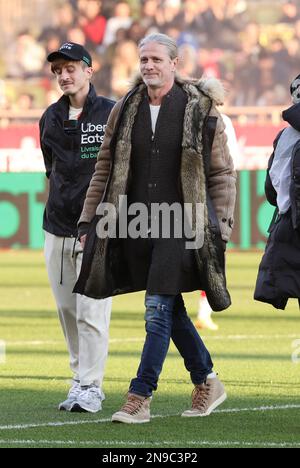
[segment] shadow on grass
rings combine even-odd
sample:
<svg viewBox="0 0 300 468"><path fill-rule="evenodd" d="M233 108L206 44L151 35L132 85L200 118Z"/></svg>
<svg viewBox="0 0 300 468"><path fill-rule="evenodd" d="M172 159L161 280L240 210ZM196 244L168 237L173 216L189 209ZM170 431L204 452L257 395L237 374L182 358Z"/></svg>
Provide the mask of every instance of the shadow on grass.
<svg viewBox="0 0 300 468"><path fill-rule="evenodd" d="M269 387L281 389L286 389L291 388L291 384L293 387L293 389L298 388L300 389L300 382L293 382L295 383L288 382L266 381L262 380L248 381L245 380L241 381L233 381L226 379L222 378L222 381L226 386L236 388L250 388ZM13 375L7 374L5 375L1 375L1 380L20 380L29 381L27 380L52 382L58 381L67 383L72 378L68 375L62 376L28 375L16 374ZM187 378L188 379L181 379L161 378L159 382L163 384L190 385L191 381ZM130 377L127 378L106 376L104 380L105 384L116 383L125 384L125 386L129 383Z"/></svg>
<svg viewBox="0 0 300 468"><path fill-rule="evenodd" d="M214 361L215 360L245 361L281 361L291 362L291 357L287 354L267 354L263 353L259 354L251 353L239 353L213 352ZM8 355L21 355L22 357L31 356L50 356L54 355L59 356L66 356L68 352L64 349L57 349L57 345L52 345L52 349L44 349L42 347L29 347L31 348L15 347L10 345L7 352ZM137 349L133 350L125 350L113 349L112 344L109 353L109 357L120 358L120 359L133 358L138 361L140 359L143 347L141 342L136 343ZM178 352L169 350L167 357L167 359L178 359L180 356ZM63 345L63 341L62 343L59 345ZM132 343L130 343L131 347Z"/></svg>
<svg viewBox="0 0 300 468"><path fill-rule="evenodd" d="M33 311L19 310L12 309L10 310L0 311L0 317L7 318L26 318L30 319L34 318L34 319L38 318L45 319L57 317L57 310L50 311L41 309ZM127 321L131 320L135 321L140 318L140 324L144 324L144 310L142 307L140 311L133 312L125 311L112 311L112 315L111 322L118 321Z"/></svg>
<svg viewBox="0 0 300 468"><path fill-rule="evenodd" d="M12 318L10 319L16 318L35 319L43 319L43 320L51 318L58 318L56 310L51 311L47 310L24 311L22 310L8 310L6 311L0 311L0 319L3 318Z"/></svg>
<svg viewBox="0 0 300 468"><path fill-rule="evenodd" d="M48 386L42 389L29 391L21 389L16 389L1 395L0 400L1 421L0 426L0 440L24 440L49 441L45 446L51 447L51 441L65 441L65 447L71 446L69 441L78 442L78 446L85 443L90 446L112 448L120 446L124 448L132 446L137 447L174 447L172 448L211 446L224 444L229 446L246 443L260 446L267 443L300 443L300 409L291 408L279 409L285 406L292 406L300 402L288 397L273 396L253 397L231 397L208 418L180 418L181 413L190 407L191 401L189 388L184 389L181 394L170 392L157 391L151 404L151 413L154 417L149 424L133 425L111 424L110 416L121 407L124 401L124 396L118 388L113 388L107 383L105 387L106 399L103 405L103 411L97 414L82 414L59 412L56 405L65 397L65 393ZM15 426L24 424L34 426L30 427ZM269 410L261 408L270 406ZM7 429L7 424L13 427ZM95 441L94 445L88 441Z"/></svg>
<svg viewBox="0 0 300 468"><path fill-rule="evenodd" d="M238 312L234 312L231 310L213 314L214 317L224 320L245 320L255 322L266 320L266 321L273 322L280 320L290 321L294 321L298 319L298 315L272 309L270 309L268 314L259 314L256 311L255 314L243 313L243 311ZM57 310L52 311L40 309L33 311L19 310L13 309L9 309L4 311L0 311L0 318L20 318L33 319L40 318L42 319L57 318ZM111 323L122 321L120 322L133 321L128 326L134 326L134 321L140 326L144 326L144 309L142 304L140 310L132 311L125 310L123 311L112 309ZM194 313L188 314L192 317ZM245 329L243 334L247 334Z"/></svg>
<svg viewBox="0 0 300 468"><path fill-rule="evenodd" d="M226 386L236 388L249 388L272 387L272 389L290 389L292 384L293 389L300 389L300 382L283 382L258 380L252 381L232 381L222 377L222 381ZM7 374L5 375L1 375L1 380L22 380L26 381L31 380L35 381L58 382L69 382L71 378L69 375L61 376L30 375L15 374L13 375ZM181 379L161 378L159 382L163 384L190 385L192 382L188 379ZM130 377L126 378L106 376L104 380L105 384L116 383L125 384L125 386L129 383Z"/></svg>

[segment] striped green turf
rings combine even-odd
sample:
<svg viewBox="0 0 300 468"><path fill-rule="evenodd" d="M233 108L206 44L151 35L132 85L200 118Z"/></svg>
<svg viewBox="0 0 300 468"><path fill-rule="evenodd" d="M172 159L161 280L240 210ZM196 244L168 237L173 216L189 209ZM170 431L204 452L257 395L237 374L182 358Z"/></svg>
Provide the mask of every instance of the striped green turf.
<svg viewBox="0 0 300 468"><path fill-rule="evenodd" d="M114 298L110 337L111 341L104 388L107 398L102 412L96 415L59 413L56 405L64 398L67 391L69 374L67 353L55 310L55 305L49 288L42 253L34 252L13 251L0 253L0 340L6 344L6 362L0 364L0 447L173 447L300 447L300 364L292 363L292 352L300 358L300 334L299 311L296 301L291 301L285 312L254 302L252 298L258 264L261 254L253 253L229 253L227 258L229 287L232 293L233 305L229 310L213 317L220 327L218 332L204 331L202 335L213 356L216 369L228 392L228 399L215 414L203 419L183 419L178 415L189 406L192 388L189 377L175 348L171 346L151 408L154 417L149 424L138 426L115 425L109 422L111 414L119 408L124 399L130 378L135 375L144 338L143 305L143 293ZM193 293L185 296L190 315L195 318L199 294Z"/></svg>

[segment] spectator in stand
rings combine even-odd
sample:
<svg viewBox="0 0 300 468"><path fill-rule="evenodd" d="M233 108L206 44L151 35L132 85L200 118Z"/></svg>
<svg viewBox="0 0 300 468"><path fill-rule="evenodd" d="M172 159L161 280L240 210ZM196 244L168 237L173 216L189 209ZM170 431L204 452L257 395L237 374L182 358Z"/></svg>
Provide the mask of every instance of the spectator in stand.
<svg viewBox="0 0 300 468"><path fill-rule="evenodd" d="M291 73L290 70L290 59L289 54L282 39L278 38L272 41L270 49L272 53L274 60L274 79L275 83L281 84L282 86L286 87L286 80L288 75L289 77Z"/></svg>
<svg viewBox="0 0 300 468"><path fill-rule="evenodd" d="M260 25L256 22L252 21L247 24L245 28L239 35L241 45L240 48L248 54L250 54L259 53L260 49L260 33L261 35Z"/></svg>
<svg viewBox="0 0 300 468"><path fill-rule="evenodd" d="M115 51L115 55L112 68L112 74L111 85L113 96L118 99L125 95L128 91L130 87L130 82L133 76L138 72L139 66L139 61L138 48L136 44L132 41L127 41L125 42L121 42L117 47Z"/></svg>
<svg viewBox="0 0 300 468"><path fill-rule="evenodd" d="M208 78L215 78L220 79L222 75L222 66L220 60L222 56L222 52L218 50L204 49L200 49L198 52L198 77L203 75Z"/></svg>
<svg viewBox="0 0 300 468"><path fill-rule="evenodd" d="M141 23L142 27L146 30L148 30L153 27L156 27L157 23L157 14L159 10L160 6L160 0L144 0L143 5L142 3L141 18Z"/></svg>
<svg viewBox="0 0 300 468"><path fill-rule="evenodd" d="M39 42L44 44L44 48L46 52L46 57L51 53L59 48L61 43L60 37L58 33L53 29L50 28L42 32L42 33L39 37ZM42 74L45 85L48 92L50 87L51 89L51 84L53 80L53 75L49 67L49 63L45 60L43 67ZM48 99L46 94L45 99L45 106L49 105Z"/></svg>
<svg viewBox="0 0 300 468"><path fill-rule="evenodd" d="M258 106L265 107L278 106L285 105L285 102L286 104L288 98L288 94L286 88L281 84L275 84L273 89L269 90L267 90L257 99L256 104Z"/></svg>
<svg viewBox="0 0 300 468"><path fill-rule="evenodd" d="M107 64L112 68L116 52L117 47L124 42L128 40L129 32L130 31L122 28L116 32L116 34L115 41L107 47L102 47L100 52L104 57Z"/></svg>
<svg viewBox="0 0 300 468"><path fill-rule="evenodd" d="M198 32L202 30L206 31L206 27L203 13L204 14L207 10L207 1L200 0L197 2L193 0L184 0L183 7L182 11L180 12L174 20L175 25L180 27L181 31Z"/></svg>
<svg viewBox="0 0 300 468"><path fill-rule="evenodd" d="M67 35L67 42L72 42L80 44L84 46L86 46L86 38L84 33L80 27L73 27L69 29Z"/></svg>
<svg viewBox="0 0 300 468"><path fill-rule="evenodd" d="M259 56L258 67L258 80L256 84L257 94L256 101L262 99L262 96L265 96L265 101L270 101L271 97L270 96L270 92L274 87L274 74L275 62L273 54L269 51L263 48ZM262 105L268 105L267 103Z"/></svg>
<svg viewBox="0 0 300 468"><path fill-rule="evenodd" d="M1 78L5 78L6 74L6 67L5 63L3 49L2 51L0 47L0 81L1 79Z"/></svg>
<svg viewBox="0 0 300 468"><path fill-rule="evenodd" d="M92 53L93 67L94 72L93 77L93 84L97 90L99 95L104 95L108 97L112 97L111 84L111 75L112 71L111 69L111 65L105 58L103 54L96 53Z"/></svg>
<svg viewBox="0 0 300 468"><path fill-rule="evenodd" d="M146 30L139 21L134 21L128 31L126 29L126 35L128 39L133 41L137 44L139 43L141 39L145 36Z"/></svg>
<svg viewBox="0 0 300 468"><path fill-rule="evenodd" d="M19 95L15 104L15 109L19 111L25 111L33 109L35 106L35 99L33 95L29 93L23 93Z"/></svg>
<svg viewBox="0 0 300 468"><path fill-rule="evenodd" d="M48 29L50 30L44 35L45 46L46 54L48 55L52 52L58 49L60 45L60 36L53 30ZM39 40L42 40L40 37Z"/></svg>
<svg viewBox="0 0 300 468"><path fill-rule="evenodd" d="M124 29L128 30L131 26L133 22L131 15L131 10L130 5L126 2L123 1L116 4L114 11L114 16L108 20L105 34L103 43L106 47L115 42L116 38L117 31L120 29Z"/></svg>
<svg viewBox="0 0 300 468"><path fill-rule="evenodd" d="M242 32L248 22L247 5L244 0L219 0L211 2L212 13L215 20L210 29L210 35L213 34L214 47L218 47L222 49L239 50L239 45L236 36L241 30Z"/></svg>
<svg viewBox="0 0 300 468"><path fill-rule="evenodd" d="M229 89L229 104L249 105L251 106L271 101L273 95L274 102L282 103L287 93L282 89L286 79L290 80L297 74L300 57L300 0L277 1L270 8L272 15L264 15L265 19L262 23L262 2L254 2L251 7L251 18L247 10L248 1L242 0L71 0L44 0L45 10L47 5L57 4L53 15L45 20L46 26L41 33L37 30L43 23L44 18L37 18L35 29L36 35L31 33L5 38L2 54L3 66L0 62L0 77L6 79L44 78L42 85L47 91L51 86L51 76L44 56L59 48L59 44L67 41L81 43L97 54L101 54L101 75L97 81L97 86L104 90L106 95L111 95L111 79L118 81L112 72L115 51L121 44L129 40L137 44L141 38L152 32L163 32L177 41L179 47L184 46L185 63L182 70L184 74L193 69L193 52L186 45L201 49L203 60L206 50L213 54L205 64L198 65L196 76L202 73L225 80ZM283 22L275 36L269 25ZM260 58L262 46L266 48L264 53L271 57L267 59ZM271 91L260 81L266 81L266 74ZM268 72L268 62L273 60L274 64ZM127 71L119 81L126 82ZM26 0L19 0L25 8ZM130 7L134 8L134 17ZM274 97L274 88L278 91Z"/></svg>
<svg viewBox="0 0 300 468"><path fill-rule="evenodd" d="M180 15L182 8L182 0L146 0L143 5L142 16L143 25L149 30L151 27L161 29L159 30L164 30L171 25L178 27L177 17Z"/></svg>
<svg viewBox="0 0 300 468"><path fill-rule="evenodd" d="M300 45L299 38L295 37L290 41L288 41L286 46L287 48L289 59L289 65L290 73L292 77L296 76L299 70L300 54ZM300 32L300 21L298 21L299 25L299 34ZM290 82L292 79L291 77Z"/></svg>
<svg viewBox="0 0 300 468"><path fill-rule="evenodd" d="M9 107L8 97L6 91L6 85L4 81L0 79L0 108L1 110L6 109L10 108ZM1 125L1 120L0 123Z"/></svg>
<svg viewBox="0 0 300 468"><path fill-rule="evenodd" d="M298 19L293 25L293 26L295 37L296 38L299 40L300 40L300 19Z"/></svg>
<svg viewBox="0 0 300 468"><path fill-rule="evenodd" d="M181 0L164 0L162 5L161 8L161 14L162 22L165 27L167 26L174 25L175 21L176 17L177 18L181 11L182 4Z"/></svg>
<svg viewBox="0 0 300 468"><path fill-rule="evenodd" d="M185 79L197 76L197 51L192 45L186 44L181 45L178 50L180 60L178 66L178 71L180 76Z"/></svg>
<svg viewBox="0 0 300 468"><path fill-rule="evenodd" d="M79 0L78 3L79 18L78 20L81 27L86 37L87 43L90 47L97 46L102 44L106 28L106 18L101 14L102 4L102 0Z"/></svg>
<svg viewBox="0 0 300 468"><path fill-rule="evenodd" d="M7 56L8 60L7 66L8 68L8 76L12 78L26 79L41 76L41 75L46 57L44 48L39 44L31 33L27 29L19 34L15 43L13 43Z"/></svg>
<svg viewBox="0 0 300 468"><path fill-rule="evenodd" d="M122 1L120 0L104 0L102 6L102 13L105 18L111 18L113 15L115 7L117 2Z"/></svg>
<svg viewBox="0 0 300 468"><path fill-rule="evenodd" d="M279 22L284 23L294 24L300 18L299 11L299 6L298 8L297 2L290 0L283 2L282 9L282 16L279 21Z"/></svg>
<svg viewBox="0 0 300 468"><path fill-rule="evenodd" d="M257 83L258 79L257 56L254 54L248 54L246 50L241 52L234 54L234 65L232 81L232 85L228 86L229 92L227 97L228 99L228 103L233 106L245 106L253 104L257 96Z"/></svg>
<svg viewBox="0 0 300 468"><path fill-rule="evenodd" d="M53 33L59 37L59 43L66 42L67 38L67 33L70 28L76 25L75 12L72 5L69 1L64 1L66 2L61 3L57 9L55 13L54 22L54 26L49 27L44 29L39 39L41 41L47 40L49 33Z"/></svg>
<svg viewBox="0 0 300 468"><path fill-rule="evenodd" d="M61 96L61 95L57 87L58 86L56 86L49 89L46 94L46 107L48 107L58 101L58 100Z"/></svg>

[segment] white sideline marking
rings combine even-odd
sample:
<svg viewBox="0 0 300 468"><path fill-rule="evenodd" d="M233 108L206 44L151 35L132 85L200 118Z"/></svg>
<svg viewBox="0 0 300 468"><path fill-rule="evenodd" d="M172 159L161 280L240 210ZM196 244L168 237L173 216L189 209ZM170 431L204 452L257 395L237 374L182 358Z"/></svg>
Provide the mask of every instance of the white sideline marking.
<svg viewBox="0 0 300 468"><path fill-rule="evenodd" d="M92 420L70 421L53 422L43 423L38 423L18 425L12 425L0 426L0 431L9 430L22 430L34 428L49 427L75 426L78 425L95 424L111 422L111 418L107 418L105 419ZM300 405L293 405L271 406L265 406L250 408L235 408L219 410L214 411L212 414L216 414L229 413L235 414L243 412L257 412L276 411L296 409L300 409ZM159 418L164 419L169 417L173 417L180 416L181 412L176 414L160 415L153 415L150 419L155 419Z"/></svg>
<svg viewBox="0 0 300 468"><path fill-rule="evenodd" d="M300 405L298 404L299 405L294 404L296 405L291 405L271 406L265 406L250 408L238 408L234 409L234 408L230 409L216 410L212 413L214 414L219 413L219 414L224 413L231 413L252 412L258 412L284 410L296 409L300 409Z"/></svg>
<svg viewBox="0 0 300 468"><path fill-rule="evenodd" d="M207 336L203 336L204 339L207 340L241 341L254 340L271 340L294 339L299 338L299 334L289 334L285 335L225 335ZM6 345L11 346L32 346L53 345L64 344L64 340L43 341L37 340L35 341L6 341ZM136 343L144 341L144 336L140 338L118 338L110 339L109 342L110 344L119 343Z"/></svg>
<svg viewBox="0 0 300 468"><path fill-rule="evenodd" d="M177 447L182 444L182 440L178 441L174 441L144 442L116 440L112 441L103 441L99 440L95 441L53 440L0 440L0 445L12 445L16 444L21 445L61 445L65 446L69 445L78 446L106 446L123 445L127 447L134 446L145 446L149 449L148 445L161 447L162 446L173 446ZM187 445L195 446L195 448L203 446L215 446L222 447L235 446L256 447L293 448L300 447L300 442L291 443L287 442L266 442L258 441L260 442L230 441L216 441L200 440L198 441L187 441L183 443Z"/></svg>

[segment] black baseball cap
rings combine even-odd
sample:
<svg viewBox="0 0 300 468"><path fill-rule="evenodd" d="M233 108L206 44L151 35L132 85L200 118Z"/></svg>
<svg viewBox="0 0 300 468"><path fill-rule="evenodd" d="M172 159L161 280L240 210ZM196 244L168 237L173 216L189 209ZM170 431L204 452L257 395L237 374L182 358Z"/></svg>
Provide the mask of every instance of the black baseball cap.
<svg viewBox="0 0 300 468"><path fill-rule="evenodd" d="M50 63L60 58L69 59L73 61L82 61L90 67L92 66L92 60L91 56L87 50L81 45L76 43L68 42L62 45L58 50L53 52L48 55L47 59Z"/></svg>

